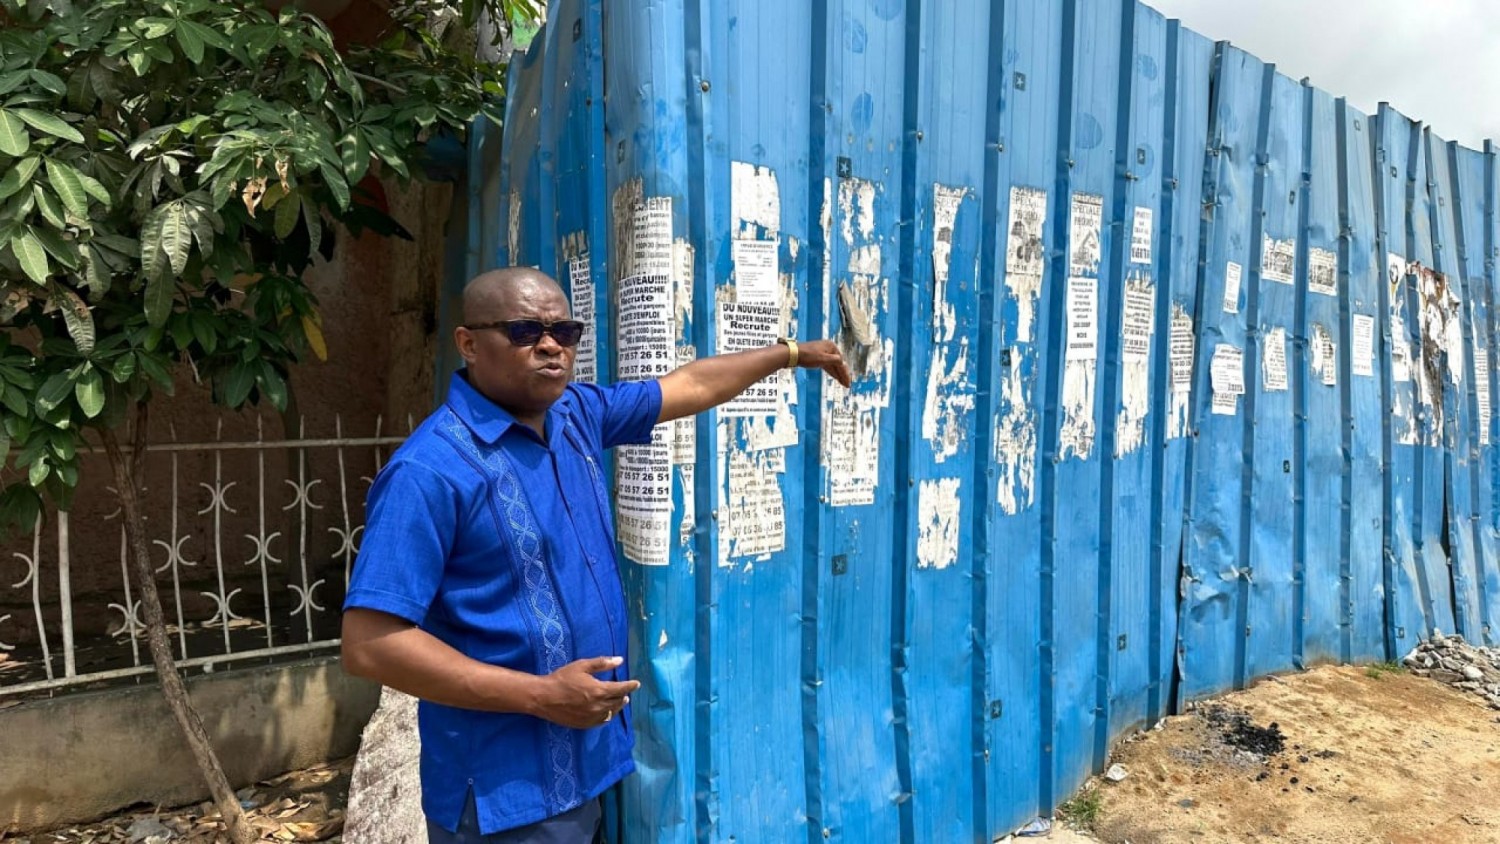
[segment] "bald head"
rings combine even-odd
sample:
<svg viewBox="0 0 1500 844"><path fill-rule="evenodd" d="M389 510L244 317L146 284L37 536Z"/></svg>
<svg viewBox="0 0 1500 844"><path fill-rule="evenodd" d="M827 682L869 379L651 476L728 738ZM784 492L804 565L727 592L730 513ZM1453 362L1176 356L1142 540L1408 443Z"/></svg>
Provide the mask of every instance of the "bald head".
<svg viewBox="0 0 1500 844"><path fill-rule="evenodd" d="M527 267L508 267L483 273L470 281L464 288L462 306L464 325L514 318L513 312L521 302L537 299L564 298L558 283L538 269Z"/></svg>

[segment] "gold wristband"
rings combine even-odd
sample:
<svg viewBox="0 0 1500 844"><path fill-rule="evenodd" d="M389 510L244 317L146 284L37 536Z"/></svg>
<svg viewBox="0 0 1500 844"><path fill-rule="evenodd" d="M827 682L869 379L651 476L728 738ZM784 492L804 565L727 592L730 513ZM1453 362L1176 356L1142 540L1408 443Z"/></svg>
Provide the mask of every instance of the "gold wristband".
<svg viewBox="0 0 1500 844"><path fill-rule="evenodd" d="M797 369L799 354L797 342L791 338L778 338L777 342L787 346L789 351L789 358L786 369Z"/></svg>

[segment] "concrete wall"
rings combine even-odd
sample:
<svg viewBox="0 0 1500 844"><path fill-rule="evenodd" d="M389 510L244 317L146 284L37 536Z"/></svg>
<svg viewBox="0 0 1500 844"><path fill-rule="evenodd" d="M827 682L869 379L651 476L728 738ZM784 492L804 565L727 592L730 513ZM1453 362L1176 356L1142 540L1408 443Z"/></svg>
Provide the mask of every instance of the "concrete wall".
<svg viewBox="0 0 1500 844"><path fill-rule="evenodd" d="M153 684L26 703L0 711L0 834L31 831L93 819L136 803L180 805L208 799L207 790L157 687ZM297 663L194 677L188 681L191 695L214 742L231 783L237 788L295 769L353 753L379 697L379 686L344 675L336 657L322 657Z"/></svg>

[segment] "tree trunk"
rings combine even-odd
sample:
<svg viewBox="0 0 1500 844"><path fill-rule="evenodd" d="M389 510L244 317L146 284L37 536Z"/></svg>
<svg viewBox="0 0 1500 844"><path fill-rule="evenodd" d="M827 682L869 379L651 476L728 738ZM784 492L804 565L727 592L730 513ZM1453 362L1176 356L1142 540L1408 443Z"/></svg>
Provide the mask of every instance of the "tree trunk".
<svg viewBox="0 0 1500 844"><path fill-rule="evenodd" d="M146 540L139 498L141 468L144 461L147 406L143 403L137 406L134 449L128 459L122 452L114 430L101 430L101 439L109 458L122 508L131 566L143 608L149 649L163 694L175 719L185 738L229 833L230 840L238 844L251 844L259 837L247 821L232 787L228 781L199 715L192 705L184 682L175 665Z"/></svg>

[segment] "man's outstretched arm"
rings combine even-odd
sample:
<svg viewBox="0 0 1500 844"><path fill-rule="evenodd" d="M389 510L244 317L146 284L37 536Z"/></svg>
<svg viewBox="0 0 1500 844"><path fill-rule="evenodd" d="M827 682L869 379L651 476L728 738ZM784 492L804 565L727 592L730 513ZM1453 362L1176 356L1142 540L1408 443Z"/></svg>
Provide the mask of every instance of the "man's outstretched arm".
<svg viewBox="0 0 1500 844"><path fill-rule="evenodd" d="M778 344L764 348L700 359L673 371L660 380L662 404L658 422L666 422L700 413L733 399L752 385L788 365L791 352L789 345ZM820 369L847 388L851 382L851 373L838 347L828 339L797 344L797 367Z"/></svg>

